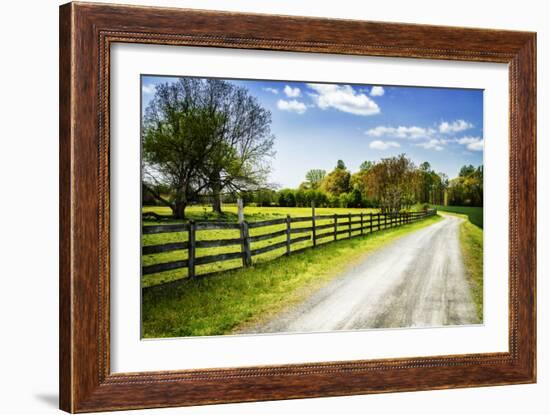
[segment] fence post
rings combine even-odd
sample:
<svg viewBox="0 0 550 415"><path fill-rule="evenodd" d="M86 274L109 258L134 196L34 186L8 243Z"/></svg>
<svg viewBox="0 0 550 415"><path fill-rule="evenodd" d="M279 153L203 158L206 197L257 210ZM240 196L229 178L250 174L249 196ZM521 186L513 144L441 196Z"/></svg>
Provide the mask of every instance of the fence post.
<svg viewBox="0 0 550 415"><path fill-rule="evenodd" d="M315 203L313 202L311 203L312 211L312 237L313 247L316 247L316 231L315 212Z"/></svg>
<svg viewBox="0 0 550 415"><path fill-rule="evenodd" d="M377 216L377 231L380 231L381 222L380 219L380 213L378 213Z"/></svg>
<svg viewBox="0 0 550 415"><path fill-rule="evenodd" d="M190 219L188 230L188 278L195 278L195 251L196 229L196 225L194 221Z"/></svg>
<svg viewBox="0 0 550 415"><path fill-rule="evenodd" d="M337 214L334 214L334 241L338 240L337 239L337 236L338 220Z"/></svg>
<svg viewBox="0 0 550 415"><path fill-rule="evenodd" d="M238 222L241 223L244 221L244 210L242 197L237 199L238 217Z"/></svg>
<svg viewBox="0 0 550 415"><path fill-rule="evenodd" d="M291 220L290 215L287 215L286 220L286 254L287 256L290 255L291 241L291 231L290 233L291 227Z"/></svg>
<svg viewBox="0 0 550 415"><path fill-rule="evenodd" d="M373 217L372 213L369 213L369 233L371 233L372 235L373 229L373 222L372 215Z"/></svg>
<svg viewBox="0 0 550 415"><path fill-rule="evenodd" d="M351 238L352 236L351 222L352 220L351 213L348 213L348 237Z"/></svg>
<svg viewBox="0 0 550 415"><path fill-rule="evenodd" d="M363 217L364 215L362 211L360 214L360 233L362 236L364 232L363 231L364 219Z"/></svg>
<svg viewBox="0 0 550 415"><path fill-rule="evenodd" d="M248 224L245 220L240 223L241 231L241 245L243 264L244 267L247 267L251 265L251 255L250 246L249 233Z"/></svg>

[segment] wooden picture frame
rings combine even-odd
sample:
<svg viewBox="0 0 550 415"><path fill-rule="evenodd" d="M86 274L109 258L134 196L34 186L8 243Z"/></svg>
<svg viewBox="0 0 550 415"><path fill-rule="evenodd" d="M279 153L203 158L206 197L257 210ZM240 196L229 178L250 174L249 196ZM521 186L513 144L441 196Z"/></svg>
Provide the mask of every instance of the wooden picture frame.
<svg viewBox="0 0 550 415"><path fill-rule="evenodd" d="M69 412L83 412L328 396L527 383L536 382L536 370L536 37L536 33L374 22L97 4L69 3L60 7L60 408ZM510 176L509 265L509 352L412 358L294 364L276 366L135 373L110 373L109 298L110 239L109 205L109 78L110 46L116 42L340 54L507 63L509 67Z"/></svg>

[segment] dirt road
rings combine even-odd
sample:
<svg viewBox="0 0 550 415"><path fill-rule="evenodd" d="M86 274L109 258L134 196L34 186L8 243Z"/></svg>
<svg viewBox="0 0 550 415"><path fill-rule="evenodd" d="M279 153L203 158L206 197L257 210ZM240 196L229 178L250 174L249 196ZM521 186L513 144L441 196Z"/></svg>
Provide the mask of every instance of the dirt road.
<svg viewBox="0 0 550 415"><path fill-rule="evenodd" d="M479 323L465 273L459 241L459 228L463 219L446 215L443 220L408 235L366 257L363 261L317 292L304 302L293 309L277 316L266 324L256 327L251 331L256 333L277 332L301 332L362 329L371 328L420 327Z"/></svg>

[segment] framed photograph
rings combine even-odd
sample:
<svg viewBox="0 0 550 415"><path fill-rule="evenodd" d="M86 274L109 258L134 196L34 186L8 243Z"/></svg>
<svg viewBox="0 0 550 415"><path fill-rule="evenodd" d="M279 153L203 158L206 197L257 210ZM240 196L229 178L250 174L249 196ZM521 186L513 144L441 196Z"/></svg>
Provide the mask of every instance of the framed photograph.
<svg viewBox="0 0 550 415"><path fill-rule="evenodd" d="M536 107L536 34L524 32L97 4L69 3L60 7L60 407L68 413L527 383L536 382Z"/></svg>

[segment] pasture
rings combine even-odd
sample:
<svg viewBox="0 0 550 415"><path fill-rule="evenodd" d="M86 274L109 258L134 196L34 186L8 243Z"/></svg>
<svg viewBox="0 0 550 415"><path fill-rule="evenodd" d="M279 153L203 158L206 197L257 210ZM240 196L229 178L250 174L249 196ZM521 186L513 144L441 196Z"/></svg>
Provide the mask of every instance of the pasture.
<svg viewBox="0 0 550 415"><path fill-rule="evenodd" d="M250 223L272 219L285 218L288 214L290 217L311 216L311 208L288 207L244 207L244 219ZM237 205L224 205L224 216L214 214L209 206L196 205L188 208L186 212L188 219L199 221L218 221L237 222ZM142 235L142 246L181 242L186 242L188 238L188 232L174 232ZM142 287L148 287L187 277L187 269L179 269L142 276ZM142 265L147 266L162 263L187 259L187 249L168 252L142 255ZM196 275L233 269L241 266L242 259L234 259L227 261L200 265L196 267ZM235 229L218 229L214 230L198 230L196 238L202 240L211 240L239 238L239 231ZM378 210L364 208L316 208L316 215L337 215L366 213L374 213ZM196 256L203 256L225 254L239 252L240 246L225 246L219 247L197 248ZM285 229L285 225L275 225L257 229L250 229L250 236L255 236L266 233L276 232ZM254 260L256 264L268 261L281 255L284 249L282 248L265 253ZM276 238L255 242L255 248L260 248L279 243L285 240L285 235ZM170 215L170 209L165 207L144 207L143 212L153 212L159 215L166 216ZM174 224L184 222L167 219L162 221L150 220L143 220L143 226L165 224ZM312 245L312 241L303 241L293 245L292 249L296 250ZM330 219L318 220L317 225L322 226L330 223ZM347 235L338 235L338 239L345 239ZM307 232L303 235L311 235L311 232ZM307 224L297 226L308 226Z"/></svg>
<svg viewBox="0 0 550 415"><path fill-rule="evenodd" d="M433 224L442 219L438 216L431 216L421 221L334 243L320 245L315 249L307 250L295 256L282 257L274 261L261 261L250 267L226 272L206 278L185 280L176 286L164 285L144 290L142 300L142 335L146 338L150 338L229 334L258 323L284 309L305 299L315 290L328 283L365 256L407 234ZM300 215L306 214L303 210Z"/></svg>
<svg viewBox="0 0 550 415"><path fill-rule="evenodd" d="M433 205L432 207L436 208L437 210L447 212L465 215L471 223L480 228L483 229L483 207L456 206Z"/></svg>

